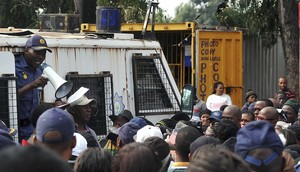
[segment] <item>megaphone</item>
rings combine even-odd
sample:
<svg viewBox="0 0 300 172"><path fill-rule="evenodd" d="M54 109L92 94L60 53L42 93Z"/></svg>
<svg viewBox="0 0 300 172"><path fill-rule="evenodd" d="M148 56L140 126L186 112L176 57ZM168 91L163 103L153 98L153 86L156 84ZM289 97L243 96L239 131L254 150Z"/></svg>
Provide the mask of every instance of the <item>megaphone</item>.
<svg viewBox="0 0 300 172"><path fill-rule="evenodd" d="M55 89L55 97L58 99L65 97L72 89L73 85L73 83L65 80L58 75L48 64L44 63L43 62L40 66L40 68L43 72L43 73L49 80Z"/></svg>

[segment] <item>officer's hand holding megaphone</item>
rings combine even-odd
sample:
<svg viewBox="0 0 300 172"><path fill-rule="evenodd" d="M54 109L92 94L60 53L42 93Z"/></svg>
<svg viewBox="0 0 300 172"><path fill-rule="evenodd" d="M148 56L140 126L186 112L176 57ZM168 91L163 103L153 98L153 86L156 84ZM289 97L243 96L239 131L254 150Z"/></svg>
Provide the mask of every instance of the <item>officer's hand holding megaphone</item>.
<svg viewBox="0 0 300 172"><path fill-rule="evenodd" d="M49 81L47 77L41 76L35 80L31 83L32 87L36 88L40 87L44 87L47 83Z"/></svg>

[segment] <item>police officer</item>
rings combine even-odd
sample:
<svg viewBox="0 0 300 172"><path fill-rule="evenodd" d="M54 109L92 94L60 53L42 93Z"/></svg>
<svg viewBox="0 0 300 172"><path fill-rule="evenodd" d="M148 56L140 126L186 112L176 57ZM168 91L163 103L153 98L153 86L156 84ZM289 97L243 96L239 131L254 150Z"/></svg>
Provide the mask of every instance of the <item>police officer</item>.
<svg viewBox="0 0 300 172"><path fill-rule="evenodd" d="M52 52L48 47L45 40L42 36L34 35L28 39L26 43L24 53L15 56L16 74L17 78L18 100L18 118L20 127L19 132L19 137L20 141L23 139L28 139L33 132L34 128L31 123L30 116L33 111L39 103L39 91L38 87L44 87L47 83L48 79L42 76L41 77L42 72L39 68L40 64L45 60L46 55L46 51Z"/></svg>

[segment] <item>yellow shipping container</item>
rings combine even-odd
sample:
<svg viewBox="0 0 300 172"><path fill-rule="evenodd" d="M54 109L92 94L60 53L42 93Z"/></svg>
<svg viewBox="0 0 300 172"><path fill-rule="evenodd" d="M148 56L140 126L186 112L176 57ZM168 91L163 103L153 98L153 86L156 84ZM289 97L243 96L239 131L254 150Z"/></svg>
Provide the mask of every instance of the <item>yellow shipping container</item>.
<svg viewBox="0 0 300 172"><path fill-rule="evenodd" d="M238 31L219 31L197 30L196 33L196 57L195 61L196 67L196 80L197 94L201 99L206 100L208 96L212 94L213 88L213 84L218 81L223 82L225 86L226 94L229 94L232 100L233 104L237 105L241 108L243 101L242 97L243 89L243 71L242 64L243 66L242 58L242 32Z"/></svg>

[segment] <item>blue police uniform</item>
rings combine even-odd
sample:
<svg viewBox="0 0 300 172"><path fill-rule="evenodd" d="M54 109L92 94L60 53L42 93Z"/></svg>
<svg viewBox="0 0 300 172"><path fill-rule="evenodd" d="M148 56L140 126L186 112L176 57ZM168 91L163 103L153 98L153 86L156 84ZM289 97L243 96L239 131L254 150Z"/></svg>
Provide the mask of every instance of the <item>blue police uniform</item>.
<svg viewBox="0 0 300 172"><path fill-rule="evenodd" d="M20 126L19 133L19 137L22 139L26 139L26 140L30 137L34 130L34 128L32 125L30 120L31 114L36 107L38 106L39 102L39 90L35 88L30 91L24 95L18 97L18 117ZM15 58L16 74L17 78L17 89L19 89L28 84L32 82L42 75L42 73L41 69L37 68L36 71L32 71L27 64L23 55L22 53L21 55L17 55Z"/></svg>

